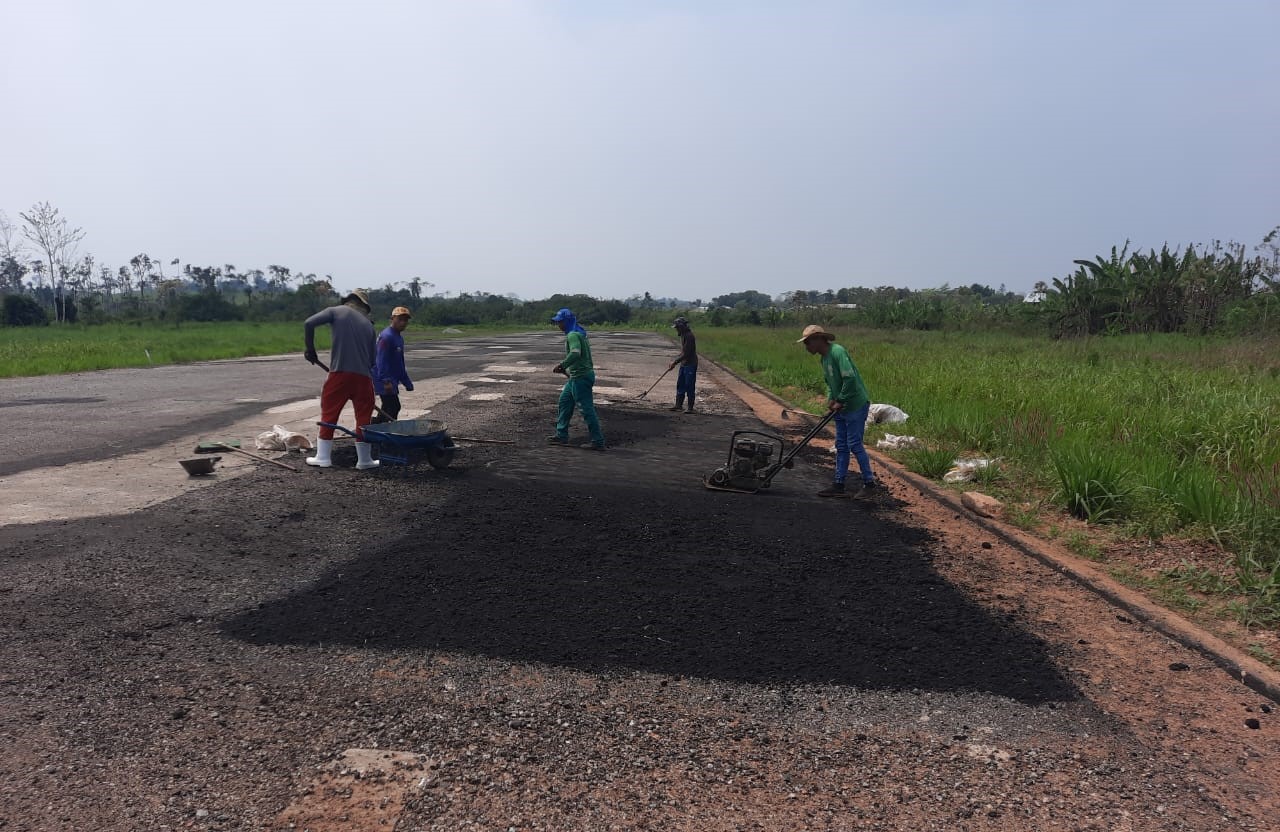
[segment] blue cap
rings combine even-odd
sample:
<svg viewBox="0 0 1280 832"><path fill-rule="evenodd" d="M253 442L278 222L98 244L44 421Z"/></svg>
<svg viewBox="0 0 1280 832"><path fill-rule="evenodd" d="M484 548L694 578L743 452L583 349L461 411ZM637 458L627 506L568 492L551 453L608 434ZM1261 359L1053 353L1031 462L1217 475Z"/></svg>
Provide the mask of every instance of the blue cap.
<svg viewBox="0 0 1280 832"><path fill-rule="evenodd" d="M557 323L573 317L572 312L567 308L562 308L552 317L551 321Z"/></svg>

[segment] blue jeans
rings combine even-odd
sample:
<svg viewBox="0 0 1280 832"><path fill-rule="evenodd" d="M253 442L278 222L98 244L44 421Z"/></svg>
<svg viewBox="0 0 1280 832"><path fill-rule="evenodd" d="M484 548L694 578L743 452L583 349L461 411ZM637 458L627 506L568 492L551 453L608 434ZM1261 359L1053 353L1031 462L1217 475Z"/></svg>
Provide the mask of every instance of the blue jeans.
<svg viewBox="0 0 1280 832"><path fill-rule="evenodd" d="M866 420L869 413L869 402L855 411L840 410L833 419L836 429L836 438L835 447L836 453L834 481L838 483L844 483L849 467L851 455L857 460L863 482L870 483L876 480L863 444Z"/></svg>
<svg viewBox="0 0 1280 832"><path fill-rule="evenodd" d="M676 387L676 403L677 407L683 406L687 395L688 408L692 409L694 405L696 384L697 366L682 366L679 369Z"/></svg>
<svg viewBox="0 0 1280 832"><path fill-rule="evenodd" d="M586 424L593 444L603 446L605 442L593 401L592 393L595 377L593 373L582 377L569 379L563 386L558 403L558 416L556 426L556 435L562 439L567 438L570 423L575 406L581 411L583 420Z"/></svg>

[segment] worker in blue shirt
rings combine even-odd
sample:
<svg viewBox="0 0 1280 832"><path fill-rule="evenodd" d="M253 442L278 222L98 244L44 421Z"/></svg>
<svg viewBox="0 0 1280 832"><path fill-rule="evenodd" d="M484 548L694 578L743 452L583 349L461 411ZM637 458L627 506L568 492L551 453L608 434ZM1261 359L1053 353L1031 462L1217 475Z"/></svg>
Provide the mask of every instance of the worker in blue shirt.
<svg viewBox="0 0 1280 832"><path fill-rule="evenodd" d="M400 412L399 385L403 384L406 391L414 391L413 383L407 374L404 358L404 341L401 334L407 327L411 318L410 310L401 306L392 310L389 326L382 331L377 340L375 365L373 369L373 386L381 401L380 408L386 416L379 415L371 421L378 423L396 419Z"/></svg>

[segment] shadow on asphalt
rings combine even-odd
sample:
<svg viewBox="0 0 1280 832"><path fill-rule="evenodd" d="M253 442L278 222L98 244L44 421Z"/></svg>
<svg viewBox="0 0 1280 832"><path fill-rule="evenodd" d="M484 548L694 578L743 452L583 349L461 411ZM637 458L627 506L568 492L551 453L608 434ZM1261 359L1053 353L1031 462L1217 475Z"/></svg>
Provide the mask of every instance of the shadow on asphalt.
<svg viewBox="0 0 1280 832"><path fill-rule="evenodd" d="M251 643L459 651L521 661L544 662L587 670L625 669L762 684L837 684L872 689L988 692L1032 704L1078 698L1076 689L1058 672L1044 644L1007 619L972 602L933 571L928 533L897 522L893 512L854 511L847 502L727 495L690 488L671 491L627 483L535 483L486 471L471 471L464 490L430 518L329 571L312 586L225 621L223 633ZM371 542L378 527L370 516Z"/></svg>

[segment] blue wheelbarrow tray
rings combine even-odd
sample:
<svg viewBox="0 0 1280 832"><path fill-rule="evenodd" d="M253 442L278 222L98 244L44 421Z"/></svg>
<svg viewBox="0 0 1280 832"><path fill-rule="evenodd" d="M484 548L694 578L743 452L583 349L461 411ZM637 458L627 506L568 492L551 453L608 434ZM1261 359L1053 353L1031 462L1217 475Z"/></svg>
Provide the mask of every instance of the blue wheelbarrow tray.
<svg viewBox="0 0 1280 832"><path fill-rule="evenodd" d="M457 448L448 434L448 425L440 420L420 418L399 420L365 425L362 430L365 441L379 446L379 458L384 461L404 464L409 461L409 453L416 449L424 450L429 464L436 469L446 468L450 463ZM320 422L321 426L330 427L355 437L355 432L337 424Z"/></svg>

